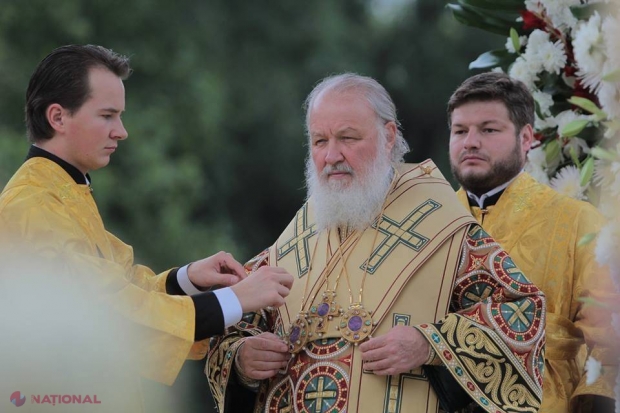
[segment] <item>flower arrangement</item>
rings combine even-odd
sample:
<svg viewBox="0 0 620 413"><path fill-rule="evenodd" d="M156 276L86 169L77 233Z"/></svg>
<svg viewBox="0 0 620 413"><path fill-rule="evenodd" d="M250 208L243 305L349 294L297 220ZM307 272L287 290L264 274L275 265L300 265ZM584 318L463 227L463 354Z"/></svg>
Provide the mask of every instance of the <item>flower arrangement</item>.
<svg viewBox="0 0 620 413"><path fill-rule="evenodd" d="M470 64L470 69L503 71L525 83L533 94L536 104L535 143L529 153L526 170L538 180L569 196L589 201L596 205L608 221L600 232L584 238L581 243L596 241L595 253L598 264L608 267L616 287L620 292L620 21L620 4L607 0L457 0L448 5L458 22L507 37L505 48L484 53ZM588 382L593 382L600 373L601 363L590 357L586 366ZM615 308L611 308L613 329L620 338L620 304ZM616 412L620 413L620 373L616 381Z"/></svg>

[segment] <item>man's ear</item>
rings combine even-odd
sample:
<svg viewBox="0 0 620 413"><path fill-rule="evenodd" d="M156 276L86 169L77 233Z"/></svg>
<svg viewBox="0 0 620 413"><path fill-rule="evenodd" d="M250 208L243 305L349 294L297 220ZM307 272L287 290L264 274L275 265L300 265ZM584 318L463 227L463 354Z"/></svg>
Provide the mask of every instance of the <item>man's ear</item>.
<svg viewBox="0 0 620 413"><path fill-rule="evenodd" d="M533 143L534 139L534 132L532 127L529 123L522 128L522 129L520 133L521 143L521 149L523 153L527 153L530 149Z"/></svg>
<svg viewBox="0 0 620 413"><path fill-rule="evenodd" d="M53 129L57 132L61 133L65 131L65 123L66 119L69 114L68 111L59 104L53 103L47 107L45 114L48 122Z"/></svg>
<svg viewBox="0 0 620 413"><path fill-rule="evenodd" d="M391 151L394 146L396 141L397 131L397 127L395 123L395 122L390 121L385 124L384 127L386 131L386 146L389 152L390 151Z"/></svg>

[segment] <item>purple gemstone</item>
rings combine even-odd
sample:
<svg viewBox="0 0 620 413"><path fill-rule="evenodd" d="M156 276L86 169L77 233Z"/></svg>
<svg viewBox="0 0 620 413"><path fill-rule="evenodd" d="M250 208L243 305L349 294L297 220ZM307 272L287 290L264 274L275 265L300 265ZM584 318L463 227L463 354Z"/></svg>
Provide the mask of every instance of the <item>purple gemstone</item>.
<svg viewBox="0 0 620 413"><path fill-rule="evenodd" d="M362 326L362 318L358 316L352 316L348 323L348 326L351 331L359 331Z"/></svg>
<svg viewBox="0 0 620 413"><path fill-rule="evenodd" d="M318 306L318 315L322 317L323 317L329 313L330 306L326 303L323 303Z"/></svg>
<svg viewBox="0 0 620 413"><path fill-rule="evenodd" d="M292 328L291 333L289 339L290 342L292 343L296 342L299 338L301 330L301 328L297 326L296 326Z"/></svg>

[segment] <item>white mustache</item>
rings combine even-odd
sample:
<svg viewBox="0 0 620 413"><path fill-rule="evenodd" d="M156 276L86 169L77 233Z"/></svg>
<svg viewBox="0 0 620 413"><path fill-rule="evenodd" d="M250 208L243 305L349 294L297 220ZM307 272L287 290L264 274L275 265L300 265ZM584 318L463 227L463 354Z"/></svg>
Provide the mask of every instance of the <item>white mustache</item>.
<svg viewBox="0 0 620 413"><path fill-rule="evenodd" d="M326 165L321 172L320 175L323 178L335 172L342 172L352 174L354 174L353 168L350 166L343 163L338 163L340 164L330 165Z"/></svg>

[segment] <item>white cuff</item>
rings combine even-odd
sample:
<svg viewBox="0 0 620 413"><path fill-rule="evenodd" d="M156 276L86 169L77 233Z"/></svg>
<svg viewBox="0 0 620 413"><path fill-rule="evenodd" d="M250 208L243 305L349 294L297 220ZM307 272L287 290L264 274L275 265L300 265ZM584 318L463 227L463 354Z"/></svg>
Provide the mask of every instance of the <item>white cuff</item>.
<svg viewBox="0 0 620 413"><path fill-rule="evenodd" d="M230 287L226 287L213 291L219 302L224 318L225 329L226 328L236 324L241 320L243 313L241 305L236 295Z"/></svg>
<svg viewBox="0 0 620 413"><path fill-rule="evenodd" d="M194 285L189 279L188 272L188 268L191 263L180 268L177 272L177 281L181 289L188 295L193 295L198 294L202 292L194 286Z"/></svg>

